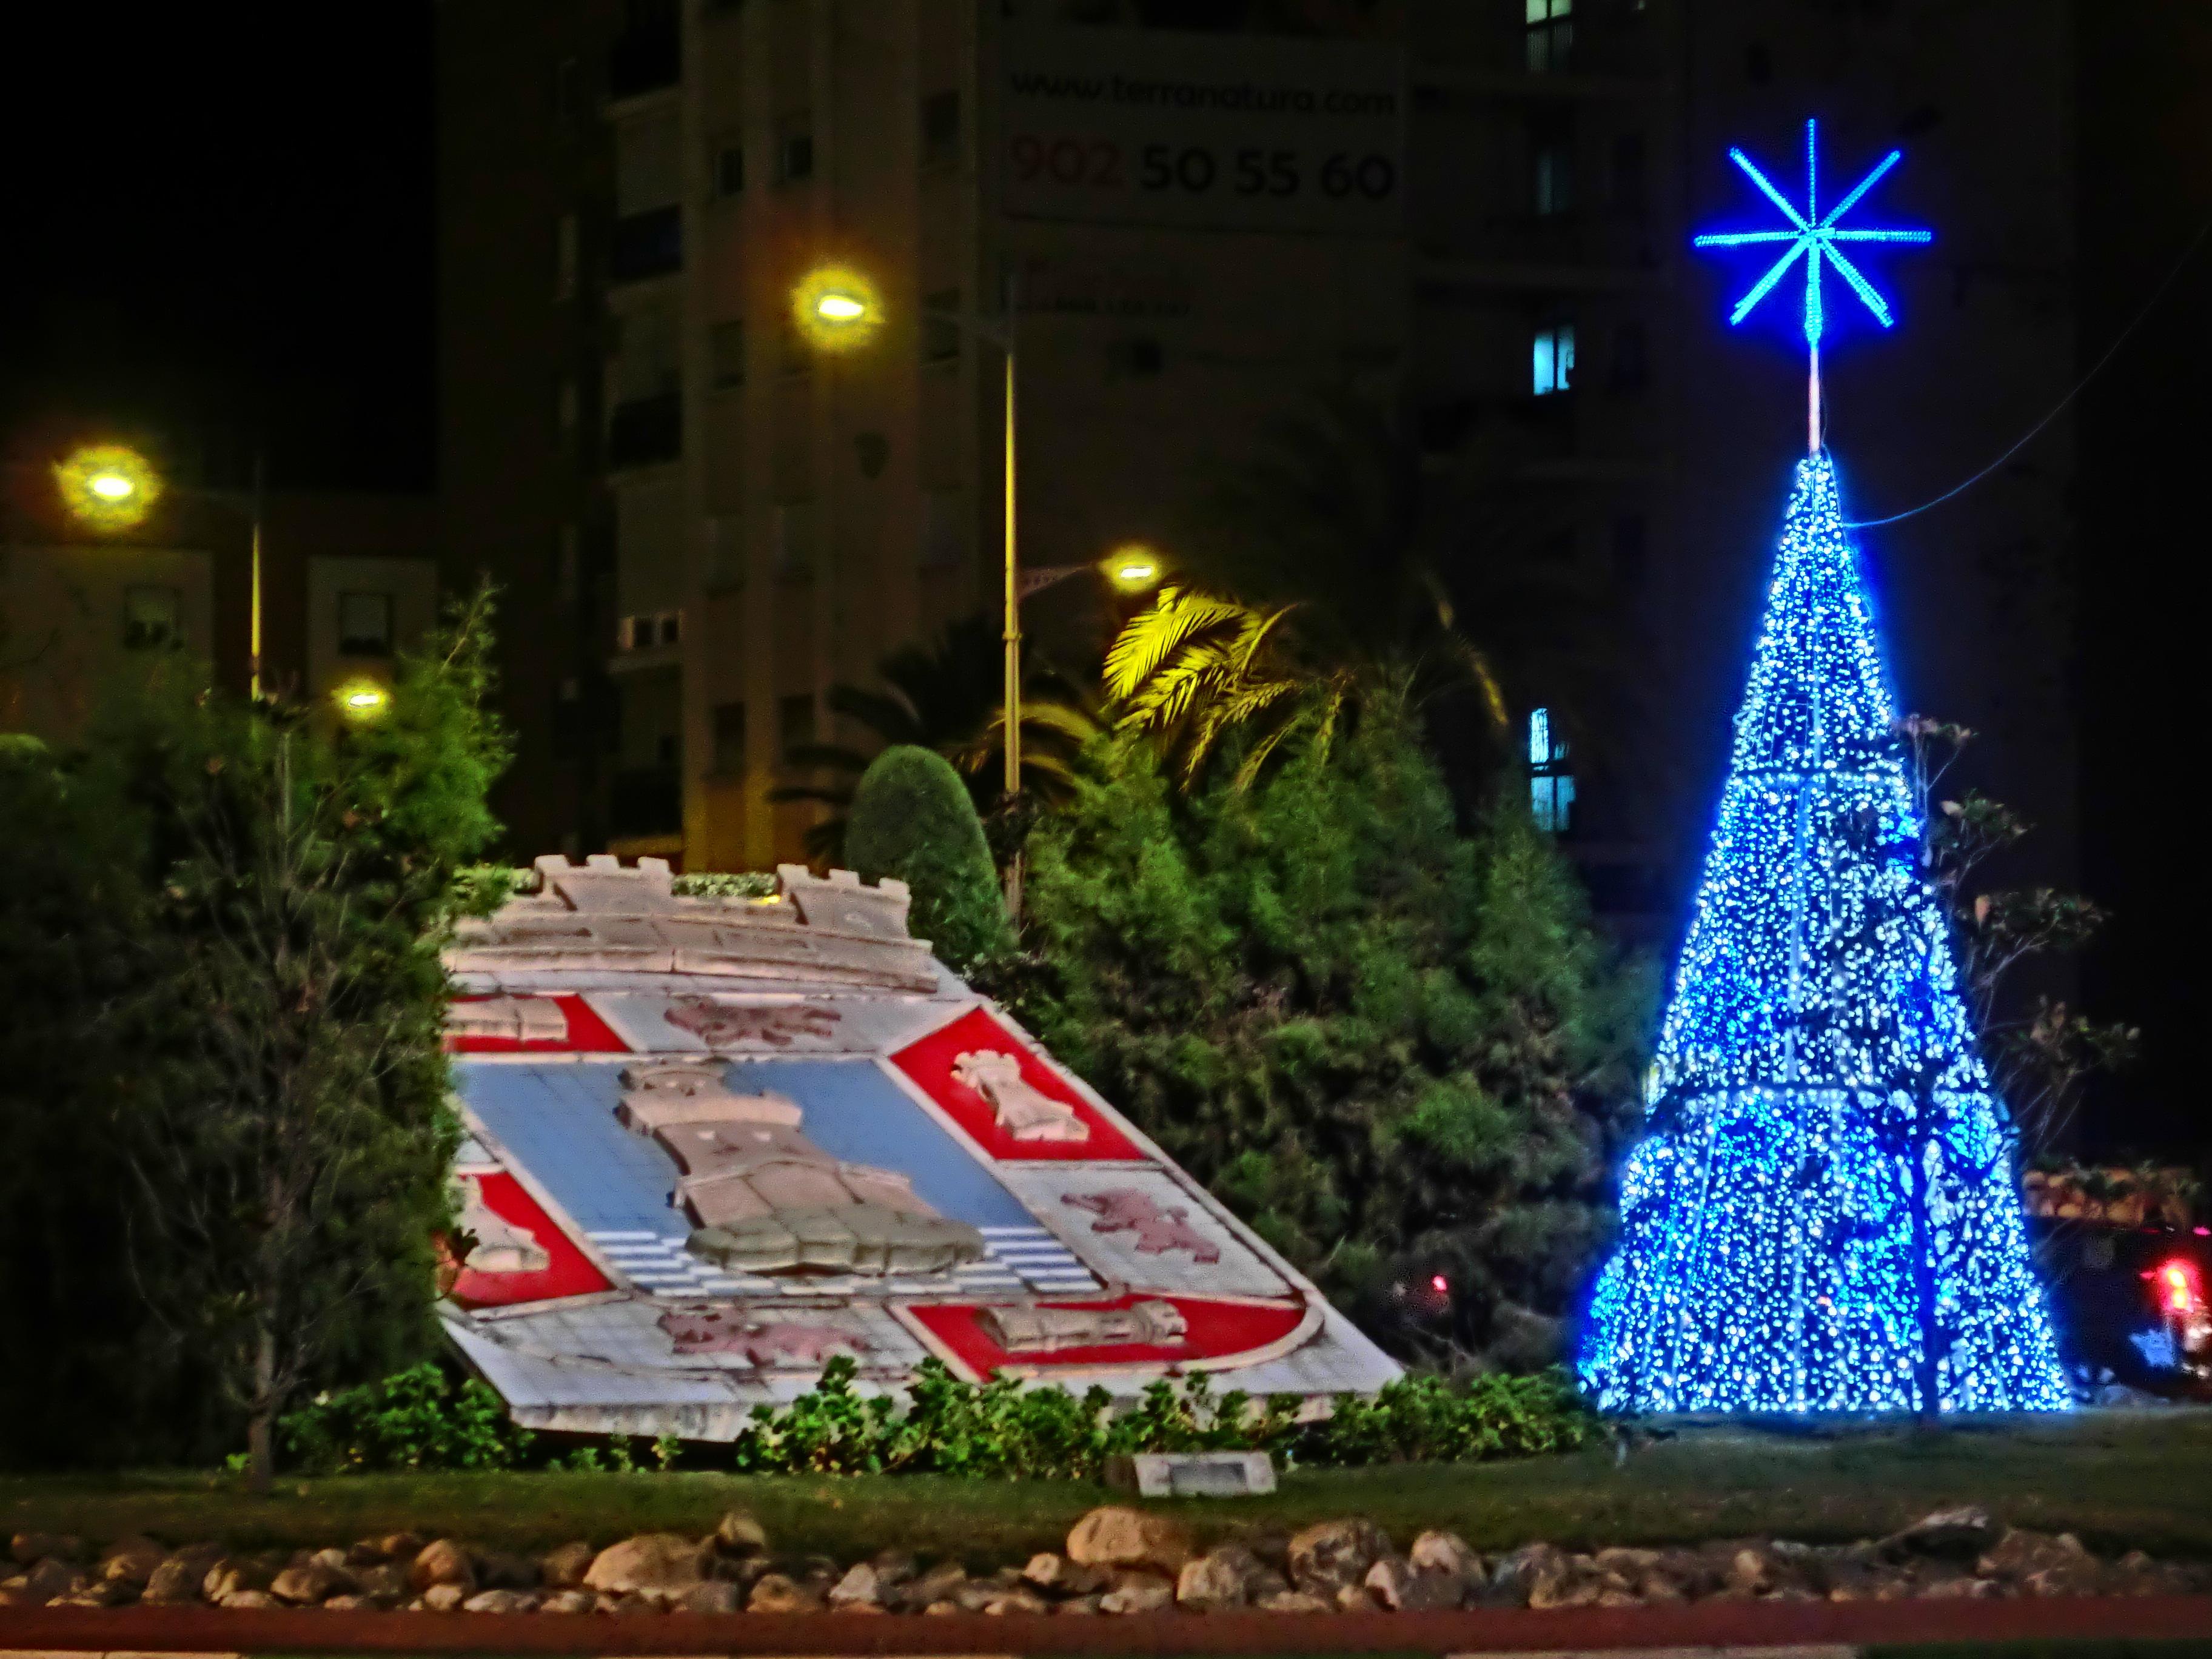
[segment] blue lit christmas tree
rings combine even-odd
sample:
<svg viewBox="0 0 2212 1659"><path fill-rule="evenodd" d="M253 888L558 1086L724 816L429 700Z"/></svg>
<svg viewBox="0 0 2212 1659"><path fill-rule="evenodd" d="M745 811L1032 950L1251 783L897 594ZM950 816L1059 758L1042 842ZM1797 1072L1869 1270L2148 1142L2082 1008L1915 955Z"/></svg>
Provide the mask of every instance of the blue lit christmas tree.
<svg viewBox="0 0 2212 1659"><path fill-rule="evenodd" d="M1794 228L1698 239L1702 246L1788 241L1791 246L1736 310L1740 322L1800 257L1807 258L1806 335L1814 354L1810 456L1797 466L1719 811L1648 1086L1648 1131L1620 1175L1621 1243L1596 1283L1579 1368L1607 1409L1662 1412L2063 1410L2070 1401L2024 1233L2010 1122L1979 1058L1943 911L1918 874L1921 830L1872 604L1841 514L1836 470L1820 443L1818 365L1822 264L1832 264L1886 327L1889 312L1837 242L1928 240L1927 232L1844 230L1837 222L1899 159L1893 153L1826 216L1817 216L1810 123L1806 208L1793 207L1739 150L1731 155Z"/></svg>

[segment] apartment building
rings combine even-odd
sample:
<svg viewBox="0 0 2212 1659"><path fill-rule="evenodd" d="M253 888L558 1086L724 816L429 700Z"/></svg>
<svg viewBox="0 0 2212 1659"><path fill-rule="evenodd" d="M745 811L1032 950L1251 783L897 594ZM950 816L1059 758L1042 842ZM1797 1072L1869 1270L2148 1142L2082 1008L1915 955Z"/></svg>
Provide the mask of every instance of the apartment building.
<svg viewBox="0 0 2212 1659"><path fill-rule="evenodd" d="M1522 683L1533 797L1580 860L1604 912L1649 936L1669 927L1717 779L1764 562L1803 422L1790 341L1724 325L1742 273L1690 255L1691 225L1747 215L1729 144L1789 163L1817 113L1841 169L1906 145L1892 204L1940 228L1935 249L1889 264L1903 328L1838 338L1832 434L1856 495L1887 510L1948 486L2010 440L2013 413L2063 382L2072 364L2069 7L1978 0L1937 18L1858 0L441 0L442 471L451 576L486 568L507 585L508 696L523 746L503 806L519 846L661 852L699 866L757 866L797 851L805 817L769 801L791 744L830 732L823 694L902 642L999 604L1003 361L977 323L1018 343L1018 543L1030 568L1079 565L1127 540L1167 541L1187 499L1322 391L1350 386L1414 410L1434 499L1464 521L1454 582L1477 594L1504 572L1559 578L1557 638L1537 639ZM1912 520L1873 547L1916 702L1990 728L2002 782L2067 841L2073 760L2063 702L2069 439L2063 428L1950 517ZM827 263L866 278L884 321L866 349L825 356L792 325L794 285ZM1030 602L1032 632L1099 625L1096 598L1073 580Z"/></svg>

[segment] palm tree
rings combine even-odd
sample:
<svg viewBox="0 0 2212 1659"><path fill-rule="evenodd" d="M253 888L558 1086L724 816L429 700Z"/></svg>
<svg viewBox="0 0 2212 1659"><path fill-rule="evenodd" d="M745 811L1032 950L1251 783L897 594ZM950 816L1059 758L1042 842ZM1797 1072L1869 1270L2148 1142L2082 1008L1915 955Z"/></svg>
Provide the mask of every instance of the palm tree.
<svg viewBox="0 0 2212 1659"><path fill-rule="evenodd" d="M828 707L868 734L861 745L829 742L795 746L787 758L790 769L804 776L771 790L772 801L819 803L830 814L806 832L809 854L832 860L842 853L846 819L859 779L877 751L894 744L913 744L941 752L963 774L980 811L988 813L1000 800L999 763L1003 747L1003 646L997 623L979 613L954 621L933 640L904 645L884 657L876 667L880 690L839 684L827 692ZM1024 791L1048 801L1073 788L1074 756L1102 727L1078 685L1025 652L1021 724Z"/></svg>
<svg viewBox="0 0 2212 1659"><path fill-rule="evenodd" d="M1189 583L1166 588L1122 629L1106 657L1104 683L1122 727L1153 734L1173 754L1188 787L1231 733L1246 740L1234 784L1247 787L1286 738L1302 731L1324 746L1369 696L1386 687L1424 702L1453 696L1470 700L1494 747L1509 724L1502 659L1524 659L1536 631L1524 624L1540 607L1557 611L1565 575L1486 556L1499 537L1491 501L1468 499L1425 470L1420 446L1401 413L1340 394L1322 399L1312 414L1281 426L1258 459L1218 481L1188 536ZM1455 593L1479 605L1481 642L1462 623Z"/></svg>

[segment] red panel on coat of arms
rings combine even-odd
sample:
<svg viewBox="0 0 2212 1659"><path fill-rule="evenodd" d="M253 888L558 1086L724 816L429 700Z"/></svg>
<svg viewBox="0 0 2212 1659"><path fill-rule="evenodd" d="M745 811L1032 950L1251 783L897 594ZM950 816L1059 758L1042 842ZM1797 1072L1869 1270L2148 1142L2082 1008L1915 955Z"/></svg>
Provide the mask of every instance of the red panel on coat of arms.
<svg viewBox="0 0 2212 1659"><path fill-rule="evenodd" d="M1305 1316L1297 1304L1255 1303L1133 1292L1115 1298L1045 1303L1032 1310L1008 1310L974 1304L944 1304L913 1306L908 1311L979 1376L999 1369L1184 1362L1220 1359L1250 1352L1289 1337ZM1056 1315L1097 1320L1109 1315L1123 1316L1134 1332L1154 1339L1102 1343L1059 1342L1049 1322ZM1082 1327L1070 1321L1071 1334L1079 1335Z"/></svg>
<svg viewBox="0 0 2212 1659"><path fill-rule="evenodd" d="M989 1157L1002 1161L1145 1161L1148 1156L1101 1115L1055 1070L985 1010L978 1007L894 1054L894 1062L955 1120Z"/></svg>
<svg viewBox="0 0 2212 1659"><path fill-rule="evenodd" d="M532 997L464 997L455 999L449 1012L445 1045L447 1052L463 1054L535 1053L630 1053L629 1046L577 994Z"/></svg>
<svg viewBox="0 0 2212 1659"><path fill-rule="evenodd" d="M471 1259L528 1264L488 1272L464 1266L448 1294L463 1307L507 1306L600 1291L614 1288L609 1279L583 1254L512 1174L499 1170L461 1175L462 1188L475 1187L478 1202L506 1227L497 1239L478 1229L479 1243Z"/></svg>

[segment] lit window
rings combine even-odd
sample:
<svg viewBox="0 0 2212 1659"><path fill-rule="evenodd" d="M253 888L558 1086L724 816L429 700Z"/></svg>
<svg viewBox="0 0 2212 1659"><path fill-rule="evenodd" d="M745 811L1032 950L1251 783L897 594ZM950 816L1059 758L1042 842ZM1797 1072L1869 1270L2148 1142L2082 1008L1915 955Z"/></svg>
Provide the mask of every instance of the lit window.
<svg viewBox="0 0 2212 1659"><path fill-rule="evenodd" d="M339 594L337 608L338 650L341 655L387 657L392 653L394 635L393 599L385 593L346 592Z"/></svg>
<svg viewBox="0 0 2212 1659"><path fill-rule="evenodd" d="M1571 211L1573 205L1571 147L1564 140L1554 139L1540 143L1534 155L1534 206L1537 216L1547 217L1562 216Z"/></svg>
<svg viewBox="0 0 2212 1659"><path fill-rule="evenodd" d="M1568 746L1563 740L1555 739L1549 708L1539 708L1531 712L1528 720L1528 763L1531 782L1531 807L1538 829L1557 836L1570 830L1575 793L1574 779L1567 769Z"/></svg>
<svg viewBox="0 0 2212 1659"><path fill-rule="evenodd" d="M169 586L133 586L125 591L124 643L130 649L173 648L182 644L180 620L181 598L179 590Z"/></svg>
<svg viewBox="0 0 2212 1659"><path fill-rule="evenodd" d="M1569 66L1573 42L1573 0L1525 0L1526 63L1528 71L1538 74L1564 72Z"/></svg>
<svg viewBox="0 0 2212 1659"><path fill-rule="evenodd" d="M1576 350L1575 330L1571 324L1556 324L1540 328L1534 336L1532 351L1533 392L1539 397L1570 390L1573 383Z"/></svg>

